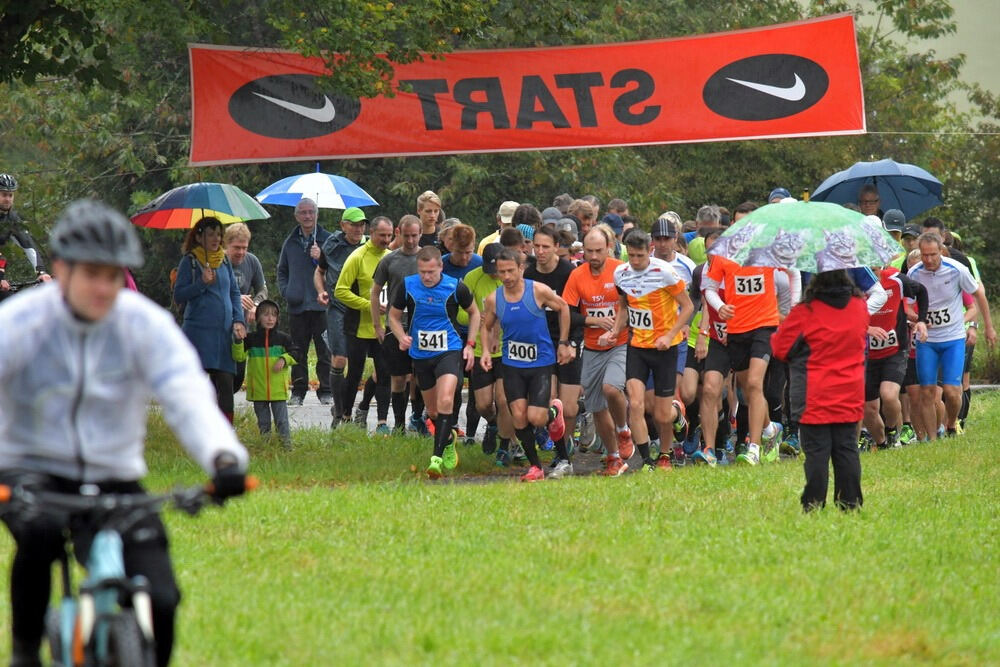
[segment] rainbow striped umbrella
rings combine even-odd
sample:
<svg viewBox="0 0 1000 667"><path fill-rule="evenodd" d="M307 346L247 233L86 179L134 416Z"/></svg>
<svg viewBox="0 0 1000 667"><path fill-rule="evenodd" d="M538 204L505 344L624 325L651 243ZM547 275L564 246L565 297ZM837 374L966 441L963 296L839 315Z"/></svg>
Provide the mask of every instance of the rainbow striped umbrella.
<svg viewBox="0 0 1000 667"><path fill-rule="evenodd" d="M159 196L141 208L130 219L138 226L160 229L189 229L204 217L214 217L220 220L223 224L269 218L270 214L252 197L236 186L229 184L199 182L175 188Z"/></svg>

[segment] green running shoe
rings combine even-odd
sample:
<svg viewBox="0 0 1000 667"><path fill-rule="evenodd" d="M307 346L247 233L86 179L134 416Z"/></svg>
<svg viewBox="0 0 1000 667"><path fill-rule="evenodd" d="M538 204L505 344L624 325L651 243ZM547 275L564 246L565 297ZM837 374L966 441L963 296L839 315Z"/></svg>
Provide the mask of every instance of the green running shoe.
<svg viewBox="0 0 1000 667"><path fill-rule="evenodd" d="M907 445L914 443L917 439L915 432L910 424L903 424L899 435L899 439L902 444Z"/></svg>
<svg viewBox="0 0 1000 667"><path fill-rule="evenodd" d="M753 466L759 465L759 447L748 447L745 451L736 457L736 462Z"/></svg>
<svg viewBox="0 0 1000 667"><path fill-rule="evenodd" d="M436 479L443 477L444 474L442 470L443 461L441 457L436 456L432 456L428 467L426 471L429 478Z"/></svg>
<svg viewBox="0 0 1000 667"><path fill-rule="evenodd" d="M459 462L459 456L455 445L457 438L457 432L453 429L450 435L449 443L445 446L442 457L444 468L448 470L452 470L456 468Z"/></svg>

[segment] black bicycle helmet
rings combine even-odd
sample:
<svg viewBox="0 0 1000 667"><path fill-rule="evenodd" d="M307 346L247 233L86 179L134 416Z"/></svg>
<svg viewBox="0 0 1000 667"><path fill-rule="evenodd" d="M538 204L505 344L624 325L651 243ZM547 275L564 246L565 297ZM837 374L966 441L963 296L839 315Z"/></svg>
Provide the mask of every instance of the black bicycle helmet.
<svg viewBox="0 0 1000 667"><path fill-rule="evenodd" d="M6 173L0 173L0 190L13 192L18 189L18 183L15 177Z"/></svg>
<svg viewBox="0 0 1000 667"><path fill-rule="evenodd" d="M144 259L140 241L132 225L122 214L103 203L95 200L83 199L73 202L64 210L52 231L49 240L50 251L55 256L69 262L84 262L138 268L143 265Z"/></svg>

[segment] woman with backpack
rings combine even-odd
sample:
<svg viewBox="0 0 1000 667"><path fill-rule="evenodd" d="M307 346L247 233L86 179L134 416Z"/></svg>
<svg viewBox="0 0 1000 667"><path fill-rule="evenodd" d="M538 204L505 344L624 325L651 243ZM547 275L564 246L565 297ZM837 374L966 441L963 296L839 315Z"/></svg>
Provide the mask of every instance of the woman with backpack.
<svg viewBox="0 0 1000 667"><path fill-rule="evenodd" d="M220 409L231 422L234 414L233 383L236 369L232 354L233 340L242 340L246 335L243 306L236 277L222 247L222 223L214 217L205 217L189 230L182 245L183 256L180 261L173 293L174 300L183 306L182 329L194 346L215 388Z"/></svg>

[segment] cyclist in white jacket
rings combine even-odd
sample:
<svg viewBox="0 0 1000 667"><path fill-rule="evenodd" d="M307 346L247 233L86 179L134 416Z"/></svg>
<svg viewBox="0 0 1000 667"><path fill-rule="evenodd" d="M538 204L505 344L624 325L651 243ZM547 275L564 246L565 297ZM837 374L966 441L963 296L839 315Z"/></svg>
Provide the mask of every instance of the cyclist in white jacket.
<svg viewBox="0 0 1000 667"><path fill-rule="evenodd" d="M0 347L0 481L77 494L86 483L105 493L140 493L139 481L147 471L143 455L147 411L151 398L156 398L169 425L195 461L214 479L217 500L243 492L248 455L215 403L214 392L191 345L167 311L137 293L124 289L124 269L142 266L143 257L139 239L128 219L102 203L82 199L67 207L49 237L55 281L13 297L0 305L0 321L8 323L4 345ZM18 547L11 571L12 665L37 665L51 583L51 566L62 550L62 526L50 518L3 515ZM126 574L143 575L151 582L157 661L161 666L169 662L173 641L174 613L180 597L173 575L164 526L156 515L139 522L123 535ZM71 523L75 542L88 545L93 531Z"/></svg>

